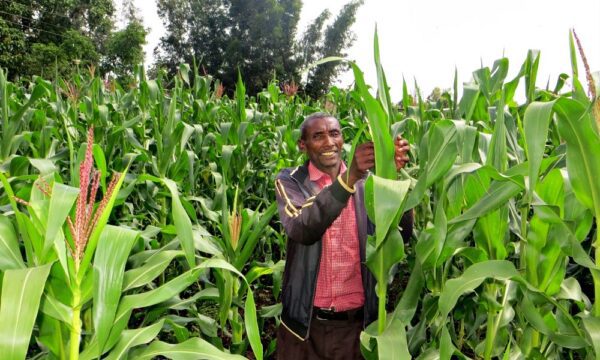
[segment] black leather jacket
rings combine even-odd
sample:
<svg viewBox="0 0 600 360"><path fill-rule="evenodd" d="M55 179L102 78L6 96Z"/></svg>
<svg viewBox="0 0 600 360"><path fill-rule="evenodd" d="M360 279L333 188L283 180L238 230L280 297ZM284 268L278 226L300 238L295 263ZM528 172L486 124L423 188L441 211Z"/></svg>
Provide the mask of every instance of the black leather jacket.
<svg viewBox="0 0 600 360"><path fill-rule="evenodd" d="M322 237L327 229L340 214L350 197L354 197L360 252L362 280L365 293L364 316L364 327L377 318L377 297L375 291L376 280L365 264L365 256L367 236L374 233L374 226L367 216L364 204L364 180L356 183L354 195L338 178L329 186L321 190L308 177L308 162L296 168L288 168L281 171L276 178L276 195L280 218L288 237L286 261L283 279L282 303L283 307L281 318L282 324L300 339L305 340L309 337L309 331L321 255ZM402 220L402 236L407 240L412 230L412 212L405 214Z"/></svg>

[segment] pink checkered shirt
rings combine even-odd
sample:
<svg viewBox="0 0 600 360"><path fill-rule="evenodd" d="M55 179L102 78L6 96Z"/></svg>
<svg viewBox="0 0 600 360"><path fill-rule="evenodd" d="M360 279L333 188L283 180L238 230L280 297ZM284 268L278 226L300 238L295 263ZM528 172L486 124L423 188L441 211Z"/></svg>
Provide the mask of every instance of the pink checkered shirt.
<svg viewBox="0 0 600 360"><path fill-rule="evenodd" d="M354 198L350 197L346 206L338 217L326 231L322 238L322 250L315 297L314 306L321 308L333 308L337 311L344 311L364 306L364 291L362 282L359 243L354 202ZM310 180L316 183L321 189L332 184L331 178L310 163L309 168L309 174ZM346 172L346 166L342 163L340 173Z"/></svg>

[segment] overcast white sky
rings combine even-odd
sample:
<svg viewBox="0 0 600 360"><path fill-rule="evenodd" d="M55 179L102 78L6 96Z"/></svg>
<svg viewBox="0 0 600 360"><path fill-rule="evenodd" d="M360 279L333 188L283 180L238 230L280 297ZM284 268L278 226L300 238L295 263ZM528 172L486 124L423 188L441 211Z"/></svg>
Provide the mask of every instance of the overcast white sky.
<svg viewBox="0 0 600 360"><path fill-rule="evenodd" d="M453 83L454 69L458 69L459 83L470 81L472 72L482 65L492 67L494 60L503 56L508 57L510 62L509 78L517 73L529 49L541 50L541 56L538 77L538 86L544 86L549 79L553 88L559 73L571 74L568 34L569 29L574 27L584 47L592 72L600 71L600 0L497 0L493 1L487 0L365 0L364 5L359 9L353 29L357 39L349 52L349 58L354 59L365 73L367 82L376 85L373 57L373 36L376 23L378 27L382 62L394 100L398 100L401 95L403 76L412 90L415 78L424 96L428 95L434 87L451 88ZM164 31L153 0L135 0L147 27L151 30L146 48L146 62L151 64L153 51ZM303 0L302 16L297 30L300 35L307 25L327 7L334 17L348 0ZM341 77L340 85L349 85L354 78L349 73Z"/></svg>

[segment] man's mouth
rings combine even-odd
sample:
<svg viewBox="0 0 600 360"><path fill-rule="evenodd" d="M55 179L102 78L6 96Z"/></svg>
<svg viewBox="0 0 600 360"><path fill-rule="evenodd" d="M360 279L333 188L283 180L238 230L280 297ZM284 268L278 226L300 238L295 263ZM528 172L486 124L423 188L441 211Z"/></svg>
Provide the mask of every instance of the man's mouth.
<svg viewBox="0 0 600 360"><path fill-rule="evenodd" d="M327 151L329 152L325 152L321 153L321 155L326 157L330 157L336 154L336 152L334 151Z"/></svg>

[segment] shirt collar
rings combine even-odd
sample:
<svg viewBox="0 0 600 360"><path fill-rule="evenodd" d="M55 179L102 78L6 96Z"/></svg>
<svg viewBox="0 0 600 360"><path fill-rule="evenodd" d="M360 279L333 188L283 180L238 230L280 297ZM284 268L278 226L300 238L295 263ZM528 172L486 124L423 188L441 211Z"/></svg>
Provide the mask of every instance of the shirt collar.
<svg viewBox="0 0 600 360"><path fill-rule="evenodd" d="M330 178L329 175L323 172L316 167L313 163L309 161L308 169L310 181L317 182L320 180L324 177L328 179ZM343 161L341 163L340 170L340 174L346 171L348 169Z"/></svg>

